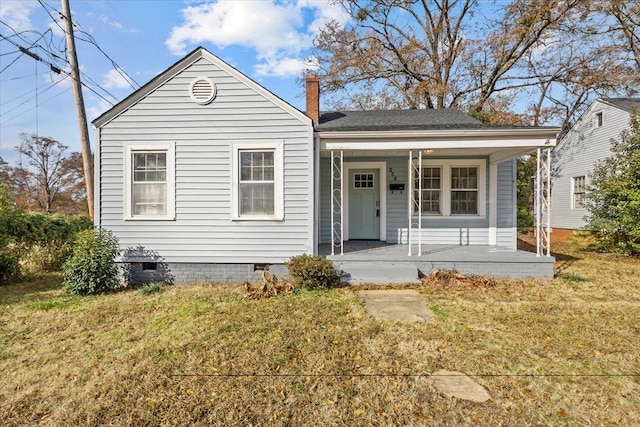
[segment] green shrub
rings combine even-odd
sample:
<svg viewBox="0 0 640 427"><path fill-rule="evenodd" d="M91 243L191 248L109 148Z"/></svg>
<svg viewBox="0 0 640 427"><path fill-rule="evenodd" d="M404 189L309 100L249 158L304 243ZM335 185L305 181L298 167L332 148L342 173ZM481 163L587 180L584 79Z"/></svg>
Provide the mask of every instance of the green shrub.
<svg viewBox="0 0 640 427"><path fill-rule="evenodd" d="M148 295L150 294L163 292L165 290L165 286L164 283L158 282L151 282L146 284L140 288L140 293L143 295Z"/></svg>
<svg viewBox="0 0 640 427"><path fill-rule="evenodd" d="M60 271L65 261L71 256L73 249L73 241L77 233L92 228L89 217L55 214L29 213L24 215L21 220L21 232L18 238L23 249L23 255L22 259L26 268L37 272L44 271Z"/></svg>
<svg viewBox="0 0 640 427"><path fill-rule="evenodd" d="M96 230L90 229L78 233L72 256L63 266L64 285L72 294L85 295L98 294L114 290L121 287L118 268L114 260L120 253L117 239L109 230L101 229Z"/></svg>
<svg viewBox="0 0 640 427"><path fill-rule="evenodd" d="M19 277L20 273L19 255L9 252L4 252L0 250L0 285L8 282L15 278Z"/></svg>
<svg viewBox="0 0 640 427"><path fill-rule="evenodd" d="M331 260L318 256L311 256L307 254L291 258L286 264L292 284L297 288L302 288L310 290L317 289L327 289L339 285L340 281L340 277L339 272L335 269Z"/></svg>
<svg viewBox="0 0 640 427"><path fill-rule="evenodd" d="M20 272L20 254L19 247L17 247L15 238L16 232L20 229L19 224L22 213L19 211L11 201L8 187L2 183L0 186L0 285L18 276Z"/></svg>
<svg viewBox="0 0 640 427"><path fill-rule="evenodd" d="M626 255L640 255L640 190L640 176L638 172L640 168L640 115L635 113L631 115L630 129L623 131L618 140L612 140L612 156L597 163L589 177L590 183L587 188L587 208L588 212L586 229L593 232L594 241L592 247L597 250L612 251L620 252Z"/></svg>

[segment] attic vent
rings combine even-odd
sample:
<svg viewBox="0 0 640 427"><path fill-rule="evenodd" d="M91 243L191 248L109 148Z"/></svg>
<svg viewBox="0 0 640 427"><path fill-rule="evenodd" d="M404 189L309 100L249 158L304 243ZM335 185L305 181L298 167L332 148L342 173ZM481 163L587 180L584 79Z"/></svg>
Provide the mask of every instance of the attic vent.
<svg viewBox="0 0 640 427"><path fill-rule="evenodd" d="M200 105L204 105L208 104L213 101L216 95L217 90L215 85L209 78L205 77L199 77L194 79L190 85L190 95L192 100Z"/></svg>

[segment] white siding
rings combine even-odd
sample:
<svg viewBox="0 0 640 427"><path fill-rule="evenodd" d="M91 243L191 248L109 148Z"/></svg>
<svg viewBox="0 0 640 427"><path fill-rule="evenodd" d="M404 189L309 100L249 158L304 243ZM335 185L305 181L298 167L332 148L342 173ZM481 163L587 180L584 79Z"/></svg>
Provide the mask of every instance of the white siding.
<svg viewBox="0 0 640 427"><path fill-rule="evenodd" d="M169 262L282 262L294 255L313 252L310 221L313 204L311 191L310 158L312 128L203 57L169 80L101 128L100 163L100 225L115 232L123 248L140 245L157 252ZM284 140L284 221L231 221L231 141L277 139ZM176 175L176 221L124 221L123 145L124 141L175 141ZM217 86L217 96L211 104L199 105L191 100L188 90L192 79L202 76L209 77Z"/></svg>
<svg viewBox="0 0 640 427"><path fill-rule="evenodd" d="M580 176L586 176L586 184L589 185L589 174L597 161L610 156L611 140L619 138L621 131L629 127L630 114L625 111L600 101L595 101L581 118L565 136L554 150L552 156L552 187L551 210L551 228L577 229L585 225L583 217L588 214L586 209L572 209L572 178ZM603 127L597 127L595 115L600 112L603 114Z"/></svg>

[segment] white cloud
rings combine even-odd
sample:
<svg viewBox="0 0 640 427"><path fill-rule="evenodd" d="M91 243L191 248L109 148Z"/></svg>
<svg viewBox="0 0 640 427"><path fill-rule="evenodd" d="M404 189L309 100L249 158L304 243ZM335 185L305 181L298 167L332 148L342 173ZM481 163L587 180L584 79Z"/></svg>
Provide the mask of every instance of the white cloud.
<svg viewBox="0 0 640 427"><path fill-rule="evenodd" d="M33 27L30 20L30 16L32 11L39 6L36 0L4 0L0 2L0 18L16 31L20 31L29 30Z"/></svg>
<svg viewBox="0 0 640 427"><path fill-rule="evenodd" d="M254 49L259 63L253 67L257 75L289 77L298 74L309 65L304 58L304 51L310 48L314 37L328 20L334 19L342 23L346 22L347 17L339 6L328 0L295 0L287 1L266 0L262 1L213 1L201 2L185 7L182 12L184 23L173 28L165 44L173 54L185 54L187 47L209 42L222 49L228 46L237 45Z"/></svg>
<svg viewBox="0 0 640 427"><path fill-rule="evenodd" d="M99 98L98 104L92 106L88 108L87 113L87 117L90 123L112 107L112 105L105 101Z"/></svg>
<svg viewBox="0 0 640 427"><path fill-rule="evenodd" d="M122 89L131 87L131 82L124 72L120 69L112 69L104 75L103 80L102 86L108 89Z"/></svg>
<svg viewBox="0 0 640 427"><path fill-rule="evenodd" d="M315 62L309 59L303 59L295 57L279 57L273 56L261 58L262 62L257 64L253 67L256 74L260 76L273 76L285 78L299 76L303 70L317 68Z"/></svg>
<svg viewBox="0 0 640 427"><path fill-rule="evenodd" d="M125 28L123 24L117 21L111 20L108 16L104 15L103 14L100 18L103 24L110 26L127 33L137 33L138 31L137 29L133 28Z"/></svg>

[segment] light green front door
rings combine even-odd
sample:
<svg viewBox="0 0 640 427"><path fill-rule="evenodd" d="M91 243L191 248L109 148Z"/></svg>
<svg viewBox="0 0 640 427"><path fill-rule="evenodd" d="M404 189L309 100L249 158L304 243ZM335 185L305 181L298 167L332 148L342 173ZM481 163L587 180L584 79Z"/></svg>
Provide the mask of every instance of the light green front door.
<svg viewBox="0 0 640 427"><path fill-rule="evenodd" d="M380 182L378 169L350 169L348 189L349 193L348 205L349 223L349 239L373 239L378 240L380 236Z"/></svg>

